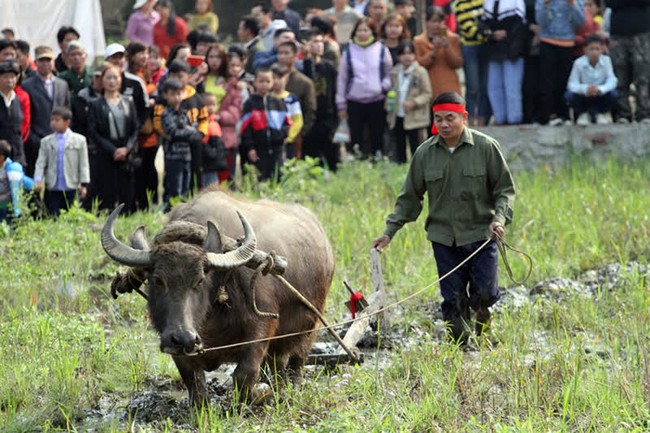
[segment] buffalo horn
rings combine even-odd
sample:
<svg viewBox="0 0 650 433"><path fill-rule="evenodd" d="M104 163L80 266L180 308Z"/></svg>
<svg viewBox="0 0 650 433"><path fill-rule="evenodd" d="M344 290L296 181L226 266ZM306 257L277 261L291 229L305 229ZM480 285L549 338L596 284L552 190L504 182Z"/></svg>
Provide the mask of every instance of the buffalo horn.
<svg viewBox="0 0 650 433"><path fill-rule="evenodd" d="M257 240L253 229L243 215L239 211L237 214L241 221L244 229L244 238L241 245L235 250L222 254L218 254L211 252L207 252L207 255L210 266L216 270L222 271L232 269L246 264L254 255L256 248ZM206 243L211 243L208 239ZM218 235L218 231L214 233Z"/></svg>
<svg viewBox="0 0 650 433"><path fill-rule="evenodd" d="M132 247L138 250L144 250L146 251L150 249L149 243L146 237L145 232L145 226L138 226L135 230L132 236L131 243Z"/></svg>
<svg viewBox="0 0 650 433"><path fill-rule="evenodd" d="M151 264L150 256L148 251L135 249L121 242L115 237L114 230L114 224L125 204L121 204L111 213L102 230L101 235L101 244L108 256L114 260L124 265L134 267L144 267Z"/></svg>
<svg viewBox="0 0 650 433"><path fill-rule="evenodd" d="M223 245L220 233L218 229L215 224L211 221L207 221L207 233L206 237L204 241L203 248L208 252L218 253L223 253Z"/></svg>

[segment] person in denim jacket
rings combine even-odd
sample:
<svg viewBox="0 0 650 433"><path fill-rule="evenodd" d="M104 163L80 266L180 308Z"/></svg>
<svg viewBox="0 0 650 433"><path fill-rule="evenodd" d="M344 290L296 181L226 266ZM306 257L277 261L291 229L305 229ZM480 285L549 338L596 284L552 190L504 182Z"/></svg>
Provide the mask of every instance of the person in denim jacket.
<svg viewBox="0 0 650 433"><path fill-rule="evenodd" d="M558 125L566 123L569 119L569 110L564 98L564 94L571 69L575 42L575 30L583 24L585 19L584 6L584 0L537 0L535 6L535 16L540 29L540 74L541 104L539 116L540 123Z"/></svg>

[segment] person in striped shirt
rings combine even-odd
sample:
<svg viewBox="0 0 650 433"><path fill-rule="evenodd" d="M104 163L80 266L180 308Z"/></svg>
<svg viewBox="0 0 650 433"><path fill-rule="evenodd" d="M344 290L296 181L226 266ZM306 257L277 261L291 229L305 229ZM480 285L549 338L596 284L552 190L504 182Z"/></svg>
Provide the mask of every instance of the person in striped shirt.
<svg viewBox="0 0 650 433"><path fill-rule="evenodd" d="M453 5L453 10L456 16L458 32L461 38L461 49L464 61L463 68L465 76L465 95L469 120L469 125L480 126L485 125L491 115L491 109L487 93L487 75L488 65L485 38L479 30L480 19L483 13L483 0L454 0Z"/></svg>

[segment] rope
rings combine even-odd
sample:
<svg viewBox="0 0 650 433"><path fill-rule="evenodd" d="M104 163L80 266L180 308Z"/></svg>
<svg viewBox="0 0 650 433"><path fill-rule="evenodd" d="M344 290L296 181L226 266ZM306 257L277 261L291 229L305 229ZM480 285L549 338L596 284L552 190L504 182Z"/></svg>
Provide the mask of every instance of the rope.
<svg viewBox="0 0 650 433"><path fill-rule="evenodd" d="M327 330L354 360L359 360L358 355L345 345L334 329L341 326L354 323L356 319L347 320L330 325L319 311L296 289L285 279L281 275L271 274L280 281L300 299L319 319L324 324L321 328L267 337L203 349L200 353L190 354L184 356L199 356L211 351L224 350L264 342L303 335L322 330ZM532 259L530 255L510 245L500 236L494 233L499 251L501 253L508 276L515 284L521 284L526 281L532 272ZM402 299L387 305L375 311L371 315L377 315L387 310L398 306L418 296L454 273L487 246L492 239L488 238L483 244L455 267L445 274L426 286ZM517 253L525 257L530 264L526 275L522 281L515 280L506 254L507 249ZM269 260L258 267L251 281L251 287L253 298L253 305L257 314L274 314L258 312L255 303L255 295L254 286L255 280L260 272L264 275L268 274L273 259L269 256ZM144 294L138 290L141 295L146 298Z"/></svg>
<svg viewBox="0 0 650 433"><path fill-rule="evenodd" d="M522 285L530 276L532 272L533 266L533 261L531 256L523 251L511 246L506 242L504 238L494 233L497 238L497 246L502 258L506 272L511 281L517 285ZM508 249L523 256L527 260L528 264L528 269L525 276L522 280L516 280L513 275L507 255L507 251Z"/></svg>
<svg viewBox="0 0 650 433"><path fill-rule="evenodd" d="M252 340L226 345L207 348L203 350L201 354L193 354L185 356L197 356L210 351L224 350L247 345L252 344L303 335L320 330L327 330L337 339L344 349L347 349L333 329L333 328L338 327L355 322L356 319L347 320L330 325L325 322L323 317L322 321L324 326L317 330L309 330ZM380 309L374 312L373 315L376 315L389 309L393 308L414 298L449 276L465 264L483 249L492 239L487 239L481 246L455 267L447 273L430 284L403 299L399 300ZM273 275L284 283L289 284L282 276ZM356 356L352 355L353 359L356 359Z"/></svg>

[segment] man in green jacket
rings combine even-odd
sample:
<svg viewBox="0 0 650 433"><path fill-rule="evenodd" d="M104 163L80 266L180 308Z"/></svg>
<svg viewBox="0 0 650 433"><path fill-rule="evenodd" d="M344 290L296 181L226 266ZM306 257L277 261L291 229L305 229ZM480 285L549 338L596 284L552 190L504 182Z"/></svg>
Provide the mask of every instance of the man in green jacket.
<svg viewBox="0 0 650 433"><path fill-rule="evenodd" d="M439 276L445 275L478 249L491 237L490 242L467 262L441 282L442 308L443 318L448 324L451 338L462 344L467 343L470 333L470 308L476 312L476 331L479 335L488 324L490 316L489 308L500 299L497 281L498 252L495 238L505 236L504 226L512 221L515 190L512 176L496 140L484 134L466 127L468 114L465 110L465 101L458 93L448 92L440 95L435 99L433 108L434 118L433 136L419 146L412 158L407 176L397 199L394 211L387 217L385 233L373 241L372 247L379 250L388 245L398 230L406 223L417 219L422 209L424 193L428 196L428 215L425 225L428 240L432 243Z"/></svg>

